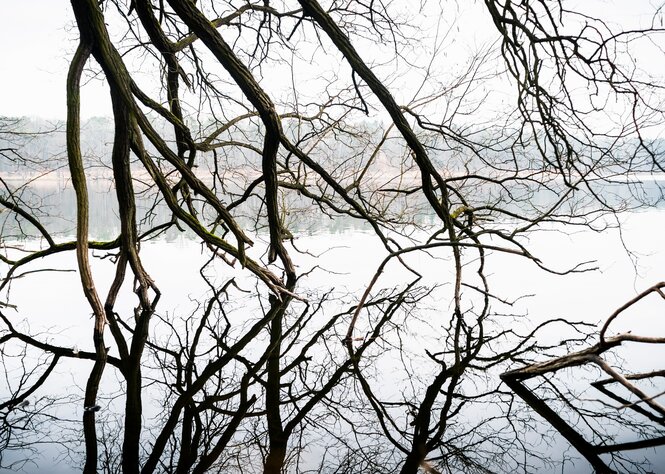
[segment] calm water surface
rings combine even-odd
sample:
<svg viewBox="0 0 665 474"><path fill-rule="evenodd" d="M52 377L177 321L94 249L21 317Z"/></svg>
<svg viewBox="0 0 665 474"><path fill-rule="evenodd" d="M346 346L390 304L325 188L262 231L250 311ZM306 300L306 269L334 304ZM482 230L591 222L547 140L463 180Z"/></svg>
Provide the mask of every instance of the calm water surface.
<svg viewBox="0 0 665 474"><path fill-rule="evenodd" d="M622 230L563 232L547 228L531 234L528 242L534 255L553 268L564 270L582 261L596 261L598 271L562 276L545 273L530 262L515 256L495 254L488 260L487 269L493 293L518 301L511 308L512 313L528 316L515 321L515 325L527 329L547 319L558 317L597 324L636 293L665 278L665 254L662 244L665 233L665 210L654 209L621 215ZM74 252L49 258L48 267L72 271L53 273L39 273L15 281L9 289L9 300L19 308L16 312L6 311L18 323L29 322L31 332L62 346L91 350L92 321L89 308L81 293ZM294 257L300 268L307 268L317 264L331 272L315 271L306 284L313 288L330 287L360 295L383 257L375 237L353 222L304 221L297 243L320 257L301 255ZM146 268L155 279L163 294L159 307L160 314L187 315L208 290L197 271L207 258L199 244L180 233L171 232L142 246L142 254ZM79 400L89 368L86 364L64 365L56 378L52 377L41 391L64 402L56 409L60 417L80 420L82 407ZM651 298L612 326L615 331L631 330L636 333L665 336L665 301ZM535 472L588 473L590 468L562 438L552 444L542 445L541 451L564 464L556 467L541 466ZM27 464L25 472L71 473L67 458L63 459L53 439L47 436L37 455L36 464ZM633 345L620 354L626 360L628 371L635 372L664 367L665 351ZM93 224L95 238L113 238L117 233L115 213L104 192L99 190ZM447 281L450 276L448 266L421 255L419 261L425 283ZM109 261L94 259L93 271L102 295L111 281L114 267ZM665 447L634 453L649 459L657 472L665 472ZM110 370L106 370L101 392L114 393L119 385L118 377ZM379 281L385 286L403 280L405 275L395 268L389 268ZM71 210L67 206L59 221L61 232L73 227ZM233 273L221 265L208 269L219 283ZM162 407L148 401L145 408L146 420L158 414ZM554 328L541 335L544 340L556 340L563 335ZM129 310L135 301L126 295L119 303L118 308ZM524 432L524 439L537 444L538 433ZM116 409L122 405L118 401L108 400L105 409ZM44 262L36 262L25 270L43 269ZM619 432L616 440L631 439L631 433ZM665 391L665 383L660 382L653 393ZM11 232L6 232L4 244L11 244ZM35 243L14 241L15 244L30 245ZM584 395L591 399L598 396L589 392ZM48 206L49 196L43 197Z"/></svg>

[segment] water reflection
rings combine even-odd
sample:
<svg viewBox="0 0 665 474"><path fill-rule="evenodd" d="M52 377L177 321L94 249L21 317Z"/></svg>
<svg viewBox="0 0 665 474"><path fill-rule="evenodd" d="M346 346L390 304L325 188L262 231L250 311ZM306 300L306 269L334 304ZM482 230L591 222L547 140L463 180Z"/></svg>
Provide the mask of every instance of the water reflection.
<svg viewBox="0 0 665 474"><path fill-rule="evenodd" d="M510 312L526 316L513 321L516 326L531 327L546 319L556 317L598 323L633 294L633 289L641 289L662 277L665 259L657 236L665 234L665 216L660 208L624 215L623 233L613 230L597 233L586 230L570 235L545 229L530 236L532 252L546 262L553 262L564 268L582 260L598 260L601 272L580 274L563 277L543 273L530 262L508 255L495 254L487 263L493 290L511 301L529 293L534 296L514 304ZM382 257L375 239L352 218L329 219L300 212L288 227L298 234L298 246L313 253L296 256L300 268L324 267L331 272L314 272L305 282L308 288L337 288L359 296ZM64 346L91 350L89 308L80 292L77 273L42 273L12 283L11 300L21 310L14 315L30 322L31 331ZM204 250L186 234L172 228L160 238L143 246L142 253L146 267L155 278L164 295L159 307L161 316L187 315L209 290L197 273L208 257ZM25 197L50 216L56 208L60 216L45 220L49 230L71 236L74 226L74 194L69 187L41 185L26 191ZM75 371L89 372L88 364L62 366L57 376L42 391L60 402L54 404L60 417L77 421L82 415L80 377ZM120 233L113 189L105 182L91 186L92 238L108 240ZM589 472L588 467L566 443L549 430L555 441L538 447L543 454L563 463L563 467L543 464L536 458L528 461L538 472ZM665 321L658 301L651 301L632 317L622 320L618 328L649 334L665 334ZM660 203L661 192L659 182L653 181L634 189L611 183L604 194L625 200L634 196L637 188L646 199ZM661 366L665 356L650 349L632 348L630 352L616 355L629 361L631 370ZM25 466L27 472L40 472L48 465L51 472L58 472L58 464L51 459L58 456L57 433L51 433L36 465ZM105 411L121 411L122 400L117 398L118 376L108 371L101 390L106 394L101 403ZM448 283L450 277L437 261L420 256L424 283ZM107 288L113 276L113 264L107 260L95 260L93 270L101 288ZM25 223L5 217L3 239L7 242L25 230ZM73 251L48 260L51 267L64 269L76 269ZM656 466L665 465L665 452L659 448L635 454L647 457ZM543 190L531 195L535 206L548 206L555 193ZM155 399L146 404L145 417L148 423L159 415L163 407ZM165 222L170 216L164 205L152 209L154 222ZM385 389L386 395L399 393L405 380L390 380ZM130 312L134 302L130 294L118 303L118 312ZM219 282L230 276L229 270L221 265L210 270ZM525 442L538 445L539 433L525 432L519 434ZM625 252L624 244L640 256L637 275L630 255ZM419 351L418 342L437 336L425 332L408 350ZM387 286L403 278L403 274L393 273L382 283ZM419 215L417 223L424 225L434 223L433 216ZM140 204L144 210L153 208L151 198L145 195ZM377 371L391 375L392 371L387 360ZM557 340L562 335L553 330L541 336ZM470 413L467 418L487 416L487 412ZM582 377L573 373L562 384ZM309 465L315 466L320 454L313 455ZM630 434L618 432L617 439L630 438ZM304 210L305 200L293 204ZM34 298L35 288L39 289L39 298ZM38 262L27 270L40 268ZM111 353L117 355L117 348L111 347ZM68 466L59 472L69 472Z"/></svg>
<svg viewBox="0 0 665 474"><path fill-rule="evenodd" d="M665 178L637 175L620 180L591 182L588 188L573 192L562 211L578 215L596 208L599 197L607 207L622 210L657 209L665 208ZM32 208L35 215L50 232L57 235L74 236L76 223L76 196L70 182L61 175L50 174L23 187L26 178L10 174L2 178L13 189L20 186L17 196ZM475 193L469 195L470 204L483 208L494 207L508 213L518 213L526 216L549 209L568 190L557 180L546 184L515 181L501 186L489 183L472 187ZM319 212L316 203L297 193L291 193L284 197L282 204L287 207L284 217L286 226L292 233L307 235L322 233L334 235L351 230L372 230L366 222L341 214L332 218ZM106 177L89 180L88 186L90 205L90 235L92 240L112 240L118 236L120 228L117 202L113 182ZM137 184L137 209L142 231L148 230L151 226L170 221L172 215L163 200L155 200L155 193ZM406 201L392 203L396 215L407 213L414 226L427 228L437 224L437 217L423 199L417 195ZM18 240L38 236L36 228L3 208L0 212L3 238ZM254 216L261 215L260 202L251 202L249 209L234 216L242 227L265 232L266 220L254 221ZM170 243L182 237L182 231L172 226L161 237ZM228 193L221 198L228 203L235 198ZM185 237L195 238L193 234L184 233Z"/></svg>

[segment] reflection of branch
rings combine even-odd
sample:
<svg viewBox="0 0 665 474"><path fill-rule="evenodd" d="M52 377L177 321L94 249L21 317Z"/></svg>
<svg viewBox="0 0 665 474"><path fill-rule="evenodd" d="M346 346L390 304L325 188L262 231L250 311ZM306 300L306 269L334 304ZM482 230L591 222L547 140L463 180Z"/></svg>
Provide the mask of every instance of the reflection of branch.
<svg viewBox="0 0 665 474"><path fill-rule="evenodd" d="M25 401L33 393L42 386L58 363L60 356L56 354L49 365L44 372L32 386L21 394L12 396L9 400L0 404L0 410L2 410L9 407L11 409ZM3 342L0 338L0 344Z"/></svg>
<svg viewBox="0 0 665 474"><path fill-rule="evenodd" d="M638 400L632 403L607 388L606 385L608 385L616 382L615 378L610 378L593 382L590 384L604 394L622 404L621 405L613 408L618 409L629 408L639 413L653 421L661 424L665 423L665 418L657 416L651 412L641 407L639 404L642 400ZM633 374L625 376L626 379L631 380L640 380L655 377L661 377L665 376L665 370L659 370L646 373L638 374ZM665 394L665 392L650 397L648 398L655 399Z"/></svg>
<svg viewBox="0 0 665 474"><path fill-rule="evenodd" d="M600 355L607 351L620 345L624 342L634 342L650 344L665 344L665 337L642 336L626 333L605 338L605 333L611 322L627 309L654 292L664 297L661 288L665 287L665 282L661 282L641 293L619 308L606 320L600 332L600 341L591 347L550 360L507 372L501 375L502 380L534 410L541 415L569 441L591 464L599 472L613 472L598 456L603 453L614 453L625 450L645 448L665 444L665 436L625 443L593 445L588 441L545 402L524 384L526 380L552 373L568 368L580 366L590 363L595 364L611 377L611 379L593 382L592 386L614 399L625 404L621 408L631 407L636 412L660 424L665 422L665 407L655 401L662 393L650 396L629 381L662 375L664 371L658 370L650 373L625 376L610 366ZM606 389L604 385L616 382L638 397L638 401L631 403ZM553 387L557 394L586 421L586 419L557 388ZM636 405L643 402L661 416L657 417Z"/></svg>
<svg viewBox="0 0 665 474"><path fill-rule="evenodd" d="M97 357L95 353L81 350L52 345L48 343L42 342L26 334L17 331L6 316L0 311L0 317L9 330L9 334L0 337L0 345L12 339L17 339L24 343L48 353L53 354L58 357L75 358L95 361ZM112 356L108 356L108 363L120 369L121 365L120 360Z"/></svg>
<svg viewBox="0 0 665 474"><path fill-rule="evenodd" d="M665 418L665 407L656 402L645 393L633 384L628 381L624 376L616 371L611 367L602 359L596 355L589 356L589 360L597 365L605 371L609 375L631 392L640 398L644 402L660 414ZM659 342L661 343L665 343L665 338L661 338Z"/></svg>

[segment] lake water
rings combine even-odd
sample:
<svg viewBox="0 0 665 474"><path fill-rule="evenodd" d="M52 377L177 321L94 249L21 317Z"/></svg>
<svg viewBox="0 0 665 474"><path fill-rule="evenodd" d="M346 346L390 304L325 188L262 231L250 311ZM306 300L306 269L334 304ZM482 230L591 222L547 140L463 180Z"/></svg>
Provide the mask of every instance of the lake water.
<svg viewBox="0 0 665 474"><path fill-rule="evenodd" d="M597 324L637 293L665 278L665 253L662 248L665 231L665 209L652 209L621 214L622 228L595 232L581 228L574 232L549 227L529 234L529 249L546 264L563 271L582 261L596 261L597 271L561 276L545 273L529 261L513 255L493 253L486 264L493 293L507 300L517 300L512 306L500 308L516 316L499 320L498 324L513 324L516 330L527 331L546 319L560 318ZM29 323L31 333L61 346L92 350L90 309L81 293L74 252L49 257L47 267L72 271L35 273L15 281L0 297L18 307L16 311L2 310L18 324ZM296 242L298 248L309 252L293 257L301 270L320 266L328 271L315 270L299 289L302 293L329 288L351 300L358 299L384 256L377 239L363 227L348 221L301 217ZM163 238L143 244L142 255L146 269L155 279L163 295L157 311L163 318L190 314L208 291L198 272L209 256L197 242L177 231L169 231ZM39 392L51 397L54 411L62 418L77 420L81 418L81 394L90 365L65 363ZM558 464L548 464L531 457L526 472L561 473L590 472L589 467L567 443L546 426L534 424L541 430L546 429L551 439L540 441L540 433L524 429L518 436ZM57 441L76 444L76 431L61 433L51 431L45 423L34 464L25 464L23 472L71 472L71 459L63 457ZM443 253L431 256L419 254L408 260L423 271L422 284L443 283L442 289L427 301L428 307L422 309L424 315L446 311L451 275ZM641 334L665 336L665 301L650 298L614 324L613 332L629 330ZM95 189L92 233L95 238L107 239L117 236L112 192ZM388 356L378 359L386 386L376 387L384 397L398 396L410 382L419 378L418 365L410 372L400 371L400 365ZM627 371L634 372L663 368L665 350L629 345L617 354L625 358ZM63 206L60 218L52 222L64 234L70 233L73 226L71 190L41 193L43 206ZM109 366L104 375L100 403L104 410L117 411L123 401L117 398L120 378ZM405 347L415 353L426 347L436 346L437 332L420 323L413 323ZM94 259L93 271L102 295L112 280L114 265L109 260ZM251 284L239 271L215 264L206 271L218 283L235 274L240 287ZM653 472L665 472L665 447L632 453L651 460ZM33 240L17 240L18 230L7 220L3 232L3 245L33 247L39 244ZM377 288L388 288L403 281L406 275L394 265L387 268ZM156 400L147 400L144 414L148 425L163 409ZM556 341L566 333L563 328L554 327L539 336L542 341ZM118 303L119 312L130 311L134 303L134 297L127 291ZM313 467L321 454L313 447L306 465ZM465 413L467 420L486 417L491 411ZM12 358L5 358L5 370L13 377ZM35 262L22 271L43 269L44 262ZM661 393L665 388L661 379L650 393ZM4 452L5 460L20 456L20 452ZM368 323L360 321L358 328L360 334L369 328ZM616 439L631 439L631 433L620 432ZM7 385L0 385L0 402L3 397ZM587 391L582 395L597 399L598 395ZM155 322L154 331L160 333L160 325ZM568 373L573 379L584 375Z"/></svg>

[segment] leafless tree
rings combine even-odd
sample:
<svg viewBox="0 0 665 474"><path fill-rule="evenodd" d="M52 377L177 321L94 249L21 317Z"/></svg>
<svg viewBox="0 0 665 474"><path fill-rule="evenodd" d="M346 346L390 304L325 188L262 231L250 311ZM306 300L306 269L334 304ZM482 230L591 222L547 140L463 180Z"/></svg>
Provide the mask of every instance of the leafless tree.
<svg viewBox="0 0 665 474"><path fill-rule="evenodd" d="M391 2L231 1L71 0L80 40L67 77L66 157L76 201L75 239L53 232L46 216L5 182L0 204L22 225L30 223L38 240L4 246L3 296L18 277L29 278L34 264L74 251L82 290L93 318L90 348L66 347L13 322L9 298L1 308L0 355L18 348L20 373L8 400L0 402L2 444L30 445L15 434L17 423L50 422L44 401L38 411L26 410L25 401L38 392L62 361L84 361L82 420L84 472L255 472L501 472L528 467L517 425L517 396L499 379L500 372L588 341L593 328L581 322L556 318L522 331L513 326L517 315L505 314L512 302L490 288L485 262L498 252L530 260L544 271L563 274L592 269L589 263L562 269L533 255L522 237L544 225L581 226L600 231L610 224L602 216L646 203L637 192L624 200L605 192L611 181L638 172L663 172L659 144L644 132L662 120L661 83L631 62L635 44L659 44L661 30L653 25L622 30L587 12L569 10L564 1L486 1L473 6L496 30L497 43L478 50L457 72L446 71L445 53L456 27L445 21L457 8L454 1L419 5L421 11L408 14ZM91 235L90 171L82 145L80 108L82 80L91 71L107 80L112 104L114 133L110 156L100 157L111 171L119 228L117 238L96 241ZM383 258L360 293L314 285L321 260L298 239L306 215L366 226ZM199 242L206 260L198 270L207 291L183 314L163 308L164 291L145 260L141 245L168 232L186 232ZM569 327L562 343L540 343L538 334L556 325ZM114 264L113 282L104 285L93 275L100 260ZM106 393L100 380L110 372L121 381L120 391ZM158 417L145 418L144 406L157 400L165 407ZM437 33L431 38L420 38L419 21L432 23ZM102 409L102 400L124 406L116 414ZM290 85L279 84L278 70L290 72ZM495 95L512 94L509 107L496 101ZM437 278L432 282L424 275L436 265ZM19 358L34 353L39 365ZM119 302L131 296L132 309ZM2 156L20 152L8 146ZM73 454L80 446L64 443ZM343 263L353 273L353 260Z"/></svg>

